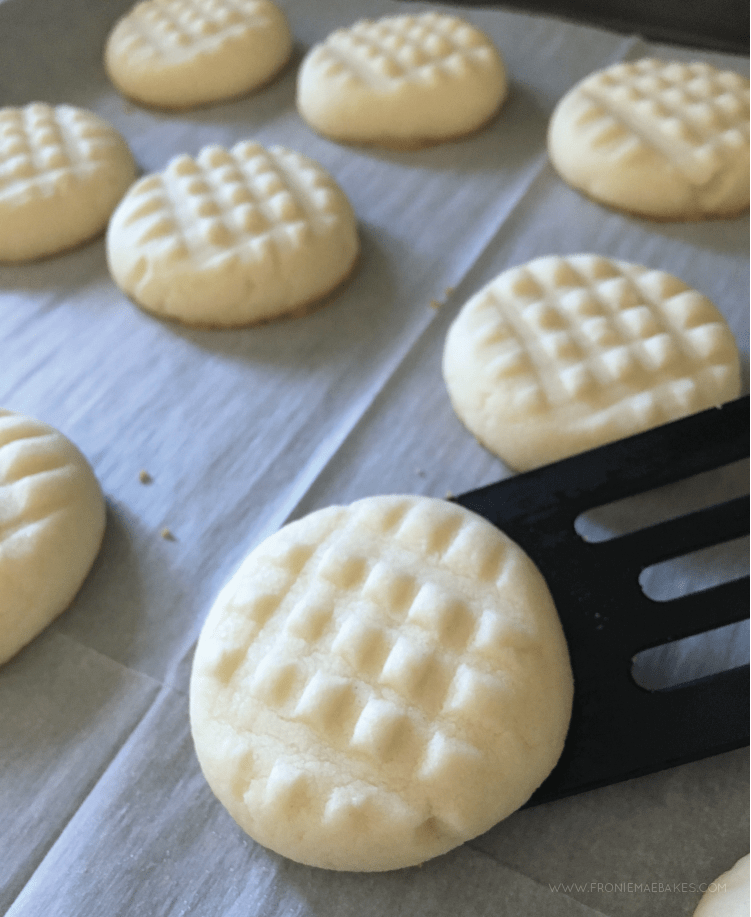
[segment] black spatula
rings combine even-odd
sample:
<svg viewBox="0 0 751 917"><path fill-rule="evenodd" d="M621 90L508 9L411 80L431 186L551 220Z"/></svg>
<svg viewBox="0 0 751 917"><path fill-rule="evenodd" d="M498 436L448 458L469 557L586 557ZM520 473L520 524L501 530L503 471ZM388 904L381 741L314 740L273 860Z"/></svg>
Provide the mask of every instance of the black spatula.
<svg viewBox="0 0 751 917"><path fill-rule="evenodd" d="M488 519L523 547L544 574L557 606L568 642L575 682L575 699L569 734L559 764L527 804L548 801L744 746L749 743L749 665L743 666L664 690L649 691L638 686L631 676L632 657L642 650L744 619L749 614L748 576L662 603L646 597L639 584L639 574L648 566L744 535L748 531L749 501L745 496L605 541L587 542L575 531L574 522L583 512L744 459L749 453L749 397L453 498L456 502Z"/></svg>

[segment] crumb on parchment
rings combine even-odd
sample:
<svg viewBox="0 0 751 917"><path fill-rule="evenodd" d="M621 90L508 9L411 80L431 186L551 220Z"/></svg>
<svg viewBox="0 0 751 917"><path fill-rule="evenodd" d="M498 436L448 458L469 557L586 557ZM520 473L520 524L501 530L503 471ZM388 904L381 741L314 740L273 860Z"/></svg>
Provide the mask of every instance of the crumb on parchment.
<svg viewBox="0 0 751 917"><path fill-rule="evenodd" d="M445 302L453 293L455 288L450 286L445 288L443 300L439 299L430 299L430 307L436 310L446 303Z"/></svg>
<svg viewBox="0 0 751 917"><path fill-rule="evenodd" d="M139 479L140 483L144 484L148 484L152 483L153 479L151 475L150 475L148 471L142 469L139 473Z"/></svg>
<svg viewBox="0 0 751 917"><path fill-rule="evenodd" d="M160 533L162 539L169 541L177 541L172 531L167 527L163 527Z"/></svg>

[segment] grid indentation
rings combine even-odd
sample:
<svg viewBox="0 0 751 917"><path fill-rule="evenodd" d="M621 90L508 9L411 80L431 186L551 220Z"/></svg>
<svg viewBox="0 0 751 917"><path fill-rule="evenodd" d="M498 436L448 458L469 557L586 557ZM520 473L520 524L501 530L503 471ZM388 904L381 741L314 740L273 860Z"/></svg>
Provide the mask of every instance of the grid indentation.
<svg viewBox="0 0 751 917"><path fill-rule="evenodd" d="M444 749L449 757L483 755L474 744L503 709L508 688L493 670L494 655L513 652L518 640L510 634L504 639L503 615L467 597L465 582L479 579L489 585L503 578L506 561L504 550L480 551L484 525L447 504L442 513L427 513L421 504L395 502L370 528L363 526L356 509L316 544L292 542L263 556L257 563L289 569L289 558L305 558L286 595L255 596L241 614L257 618L259 606L275 605L272 615L263 614L264 625L248 633L245 655L256 659L250 668L250 692L283 719L309 727L327 747L367 760L374 766L396 759L418 771L441 772L441 744L430 743L436 732L453 737ZM475 647L480 626L488 630L488 617L496 621L495 648L487 640ZM483 701L480 712L467 710L482 694ZM461 560L454 571L452 558Z"/></svg>
<svg viewBox="0 0 751 917"><path fill-rule="evenodd" d="M324 76L356 80L373 87L382 86L390 81L433 81L461 75L471 68L482 68L490 65L492 53L487 41L476 29L453 17L436 13L428 13L418 16L405 15L361 22L350 28L337 30L314 53L311 60Z"/></svg>
<svg viewBox="0 0 751 917"><path fill-rule="evenodd" d="M581 84L581 96L590 103L580 116L580 124L587 123L592 145L619 143L624 156L632 153L640 143L659 150L691 182L699 185L708 183L722 167L726 157L748 145L749 129L749 83L737 74L719 71L705 63L681 64L646 59L632 63L623 63L592 75Z"/></svg>
<svg viewBox="0 0 751 917"><path fill-rule="evenodd" d="M0 412L0 543L30 534L68 504L68 485L75 471L61 435L51 431L24 417Z"/></svg>
<svg viewBox="0 0 751 917"><path fill-rule="evenodd" d="M209 47L219 47L225 42L265 26L267 21L262 4L252 0L213 0L209 3L198 0L148 0L135 7L117 26L116 39L123 52L162 58L174 57L182 54L193 55Z"/></svg>
<svg viewBox="0 0 751 917"><path fill-rule="evenodd" d="M709 396L715 383L709 367L729 365L735 358L732 337L712 303L674 278L660 272L586 256L547 258L505 273L474 306L475 342L487 379L510 386L527 399L533 392L541 411L583 399L599 407L643 394L646 387L669 411L672 401L688 397L697 401Z"/></svg>
<svg viewBox="0 0 751 917"><path fill-rule="evenodd" d="M171 246L175 257L190 258L198 262L219 258L276 258L279 246L292 250L304 247L321 225L336 218L342 203L331 178L313 162L282 148L266 149L247 140L228 150L218 146L204 148L195 158L185 154L173 159L164 171L143 179L132 188L124 201L123 225L134 229L139 246L158 240Z"/></svg>
<svg viewBox="0 0 751 917"><path fill-rule="evenodd" d="M19 192L40 194L65 191L74 181L89 177L104 167L114 147L121 142L110 127L85 111L68 106L52 106L42 103L34 103L22 108L0 108L0 196Z"/></svg>

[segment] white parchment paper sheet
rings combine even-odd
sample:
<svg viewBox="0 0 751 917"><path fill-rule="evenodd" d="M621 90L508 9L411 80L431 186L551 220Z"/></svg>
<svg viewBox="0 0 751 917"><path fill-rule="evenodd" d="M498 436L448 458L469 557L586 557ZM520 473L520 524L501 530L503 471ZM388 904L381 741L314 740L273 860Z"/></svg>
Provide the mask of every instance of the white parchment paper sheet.
<svg viewBox="0 0 751 917"><path fill-rule="evenodd" d="M235 826L202 781L190 741L186 696L192 648L213 597L250 547L290 518L321 506L383 492L457 493L506 476L504 465L481 449L452 414L438 369L445 330L464 300L498 271L539 254L593 251L670 270L714 299L729 321L748 365L748 219L689 225L654 225L608 212L563 186L546 162L545 133L552 106L575 81L612 61L654 54L747 70L745 59L649 46L634 38L498 9L455 9L490 33L506 59L513 87L502 114L485 131L461 142L407 154L338 146L314 135L295 114L294 67L254 97L194 112L169 115L139 108L120 98L105 78L100 55L108 30L130 3L86 0L4 0L0 5L0 104L66 103L92 108L125 134L143 171L159 169L175 154L249 137L298 149L325 164L349 196L360 220L363 254L358 275L336 300L307 318L237 332L198 332L159 322L130 304L108 279L102 240L39 264L0 267L0 405L53 423L80 446L97 472L108 501L108 526L101 554L72 608L0 672L0 912L19 915L370 915L688 915L708 883L748 850L747 751L739 751L515 815L483 837L421 868L383 875L338 875L297 866L258 847ZM300 55L314 42L358 18L428 8L412 2L283 0ZM710 649L719 665L735 661L748 638L736 627ZM627 509L591 523L616 532L634 511ZM693 561L667 581L702 580L705 571ZM721 492L735 488L740 471L712 486ZM745 548L720 561L731 568ZM176 540L159 537L167 526Z"/></svg>

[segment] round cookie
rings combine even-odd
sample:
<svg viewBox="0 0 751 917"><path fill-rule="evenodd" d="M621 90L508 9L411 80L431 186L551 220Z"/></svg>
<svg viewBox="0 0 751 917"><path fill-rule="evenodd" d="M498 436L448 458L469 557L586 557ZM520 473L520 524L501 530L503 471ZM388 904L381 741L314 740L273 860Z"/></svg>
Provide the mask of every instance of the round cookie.
<svg viewBox="0 0 751 917"><path fill-rule="evenodd" d="M421 863L483 832L521 806L553 768L562 750L572 707L572 678L566 644L553 602L540 573L519 547L485 520L454 504L425 497L381 496L320 510L284 527L253 550L218 597L205 622L194 658L190 689L191 726L198 758L211 788L240 826L261 844L296 861L334 870L380 871Z"/></svg>
<svg viewBox="0 0 751 917"><path fill-rule="evenodd" d="M658 220L693 220L732 217L749 208L749 80L731 71L720 71L706 63L687 64L646 59L618 64L590 75L571 89L556 106L548 130L548 150L553 166L567 183L599 202L623 211Z"/></svg>
<svg viewBox="0 0 751 917"><path fill-rule="evenodd" d="M693 917L748 917L750 897L749 854L742 858L730 869L713 882L704 894L695 912Z"/></svg>
<svg viewBox="0 0 751 917"><path fill-rule="evenodd" d="M460 137L479 129L497 113L508 92L504 65L496 48L482 32L463 20L433 11L418 15L401 15L359 22L349 28L337 30L307 54L298 73L297 104L300 114L317 132L339 141L402 147L419 147Z"/></svg>
<svg viewBox="0 0 751 917"><path fill-rule="evenodd" d="M160 316L203 327L228 327L248 325L285 315L299 314L328 295L352 273L360 250L355 216L345 195L325 169L305 156L278 146L267 150L255 142L244 141L227 150L219 146L204 147L195 158L180 154L162 171L145 177L134 184L113 214L107 234L107 259L112 278L140 306Z"/></svg>
<svg viewBox="0 0 751 917"><path fill-rule="evenodd" d="M99 550L105 526L105 505L99 485L86 459L70 441L55 429L34 419L0 409L0 598L0 663L7 661L66 609L79 589Z"/></svg>
<svg viewBox="0 0 751 917"><path fill-rule="evenodd" d="M737 398L740 388L739 356L732 334L720 312L708 299L665 272L589 254L566 257L547 256L503 272L465 304L449 330L444 346L443 375L454 410L476 439L514 470L528 470Z"/></svg>
<svg viewBox="0 0 751 917"><path fill-rule="evenodd" d="M135 163L126 142L114 128L91 112L67 105L53 106L33 102L25 107L0 107L0 261L13 262L31 260L55 254L87 241L103 231L114 208L136 176Z"/></svg>
<svg viewBox="0 0 751 917"><path fill-rule="evenodd" d="M284 13L270 0L143 0L117 22L106 41L105 66L111 80L124 95L138 102L167 109L187 109L241 96L269 82L288 63L292 50L292 40Z"/></svg>

